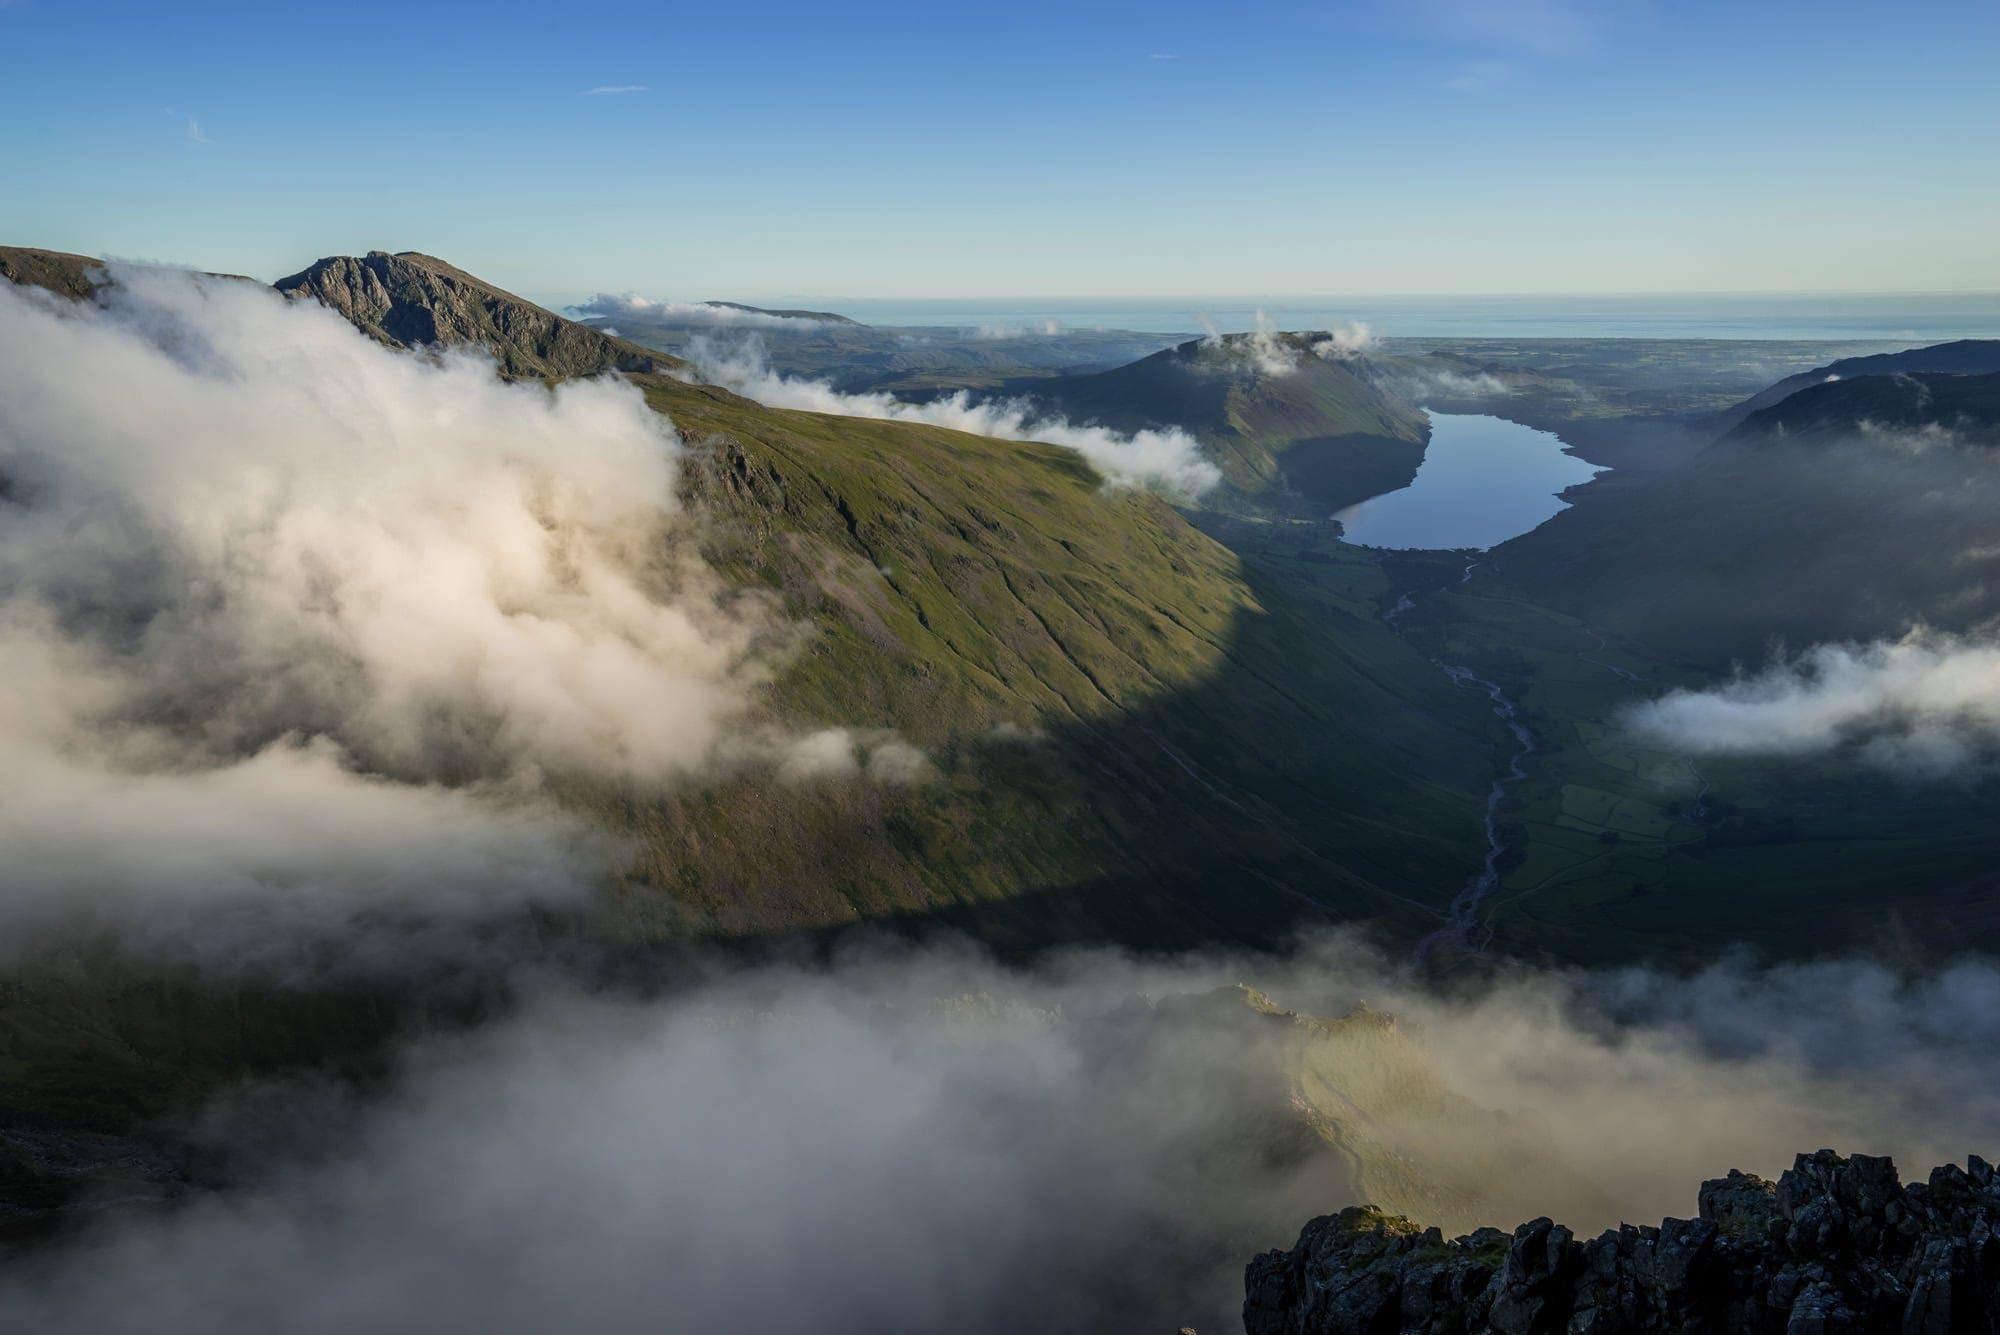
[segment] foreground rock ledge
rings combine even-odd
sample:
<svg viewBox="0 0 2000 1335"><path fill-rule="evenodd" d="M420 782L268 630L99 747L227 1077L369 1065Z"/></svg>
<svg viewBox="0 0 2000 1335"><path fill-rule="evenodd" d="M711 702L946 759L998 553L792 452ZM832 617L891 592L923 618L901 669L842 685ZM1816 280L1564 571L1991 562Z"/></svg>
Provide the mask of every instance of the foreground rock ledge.
<svg viewBox="0 0 2000 1335"><path fill-rule="evenodd" d="M1455 1240L1364 1205L1308 1223L1292 1250L1265 1252L1246 1268L1246 1335L1309 1335L1492 1331L1513 1335L1547 1332L1786 1332L1797 1335L1882 1331L1922 1335L2000 1331L2000 1184L1984 1159L1933 1169L1927 1183L1902 1184L1891 1159L1822 1151L1800 1157L1775 1183L1736 1171L1701 1186L1697 1220L1665 1220L1659 1228L1624 1225L1586 1242L1544 1217L1507 1233L1489 1228Z"/></svg>

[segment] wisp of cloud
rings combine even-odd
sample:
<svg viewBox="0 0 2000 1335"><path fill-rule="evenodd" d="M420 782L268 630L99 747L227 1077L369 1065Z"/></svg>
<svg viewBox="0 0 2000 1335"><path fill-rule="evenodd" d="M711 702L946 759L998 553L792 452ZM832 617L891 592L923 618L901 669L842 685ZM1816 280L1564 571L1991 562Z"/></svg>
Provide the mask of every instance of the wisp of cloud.
<svg viewBox="0 0 2000 1335"><path fill-rule="evenodd" d="M605 873L607 846L550 805L544 775L656 787L756 763L797 779L864 772L897 780L921 772L923 758L891 740L831 731L789 738L756 721L753 698L780 630L763 602L730 594L699 558L675 497L682 448L668 423L625 383L507 384L477 355L392 352L325 310L241 281L124 268L88 303L0 284L0 682L0 741L10 760L0 784L0 931L11 949L32 949L43 930L104 930L127 946L185 956L244 957L402 913L456 920L578 898Z"/></svg>
<svg viewBox="0 0 2000 1335"><path fill-rule="evenodd" d="M756 343L746 342L726 348L698 339L687 351L704 378L766 405L816 412L923 424L1003 439L1050 443L1076 450L1111 486L1150 488L1178 500L1194 500L1220 482L1220 471L1202 455L1199 442L1179 427L1123 433L1100 426L1079 425L1041 412L1034 404L1021 399L979 400L962 391L928 403L908 403L885 393L842 393L825 382L783 376L770 369Z"/></svg>
<svg viewBox="0 0 2000 1335"><path fill-rule="evenodd" d="M1898 640L1862 644L1826 644L1710 691L1678 690L1630 710L1627 721L1648 738L1697 754L1803 757L1850 749L1867 762L1908 775L1938 777L1960 772L2000 741L2000 648L1987 640L1917 632Z"/></svg>

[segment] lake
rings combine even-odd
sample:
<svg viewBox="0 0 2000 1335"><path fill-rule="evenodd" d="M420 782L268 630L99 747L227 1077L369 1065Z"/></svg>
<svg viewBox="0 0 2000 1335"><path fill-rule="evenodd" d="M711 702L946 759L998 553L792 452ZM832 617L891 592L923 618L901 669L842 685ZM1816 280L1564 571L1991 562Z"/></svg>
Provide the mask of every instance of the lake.
<svg viewBox="0 0 2000 1335"><path fill-rule="evenodd" d="M1485 549L1533 529L1566 506L1555 493L1593 478L1600 469L1565 452L1557 436L1491 416L1431 413L1432 435L1413 484L1337 512L1347 542L1368 546L1403 549Z"/></svg>

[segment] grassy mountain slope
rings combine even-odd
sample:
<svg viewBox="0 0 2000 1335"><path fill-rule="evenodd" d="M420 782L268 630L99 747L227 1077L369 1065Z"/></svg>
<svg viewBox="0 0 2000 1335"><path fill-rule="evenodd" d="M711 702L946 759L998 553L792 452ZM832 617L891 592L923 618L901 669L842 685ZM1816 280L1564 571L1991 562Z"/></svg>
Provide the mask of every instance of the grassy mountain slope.
<svg viewBox="0 0 2000 1335"><path fill-rule="evenodd" d="M479 345L492 351L507 376L546 378L588 375L608 370L649 371L676 364L675 359L564 318L480 280L436 258L414 252L392 253L377 251L362 257L328 257L274 285L289 296L314 299L332 308L366 332L392 346Z"/></svg>
<svg viewBox="0 0 2000 1335"><path fill-rule="evenodd" d="M1077 420L1099 423L1124 431L1179 426L1198 437L1224 473L1226 491L1222 504L1323 514L1410 483L1421 461L1429 427L1421 410L1389 394L1357 370L1359 363L1318 358L1309 351L1312 335L1236 336L1217 342L1194 340L1112 371L1048 380L1033 387L1033 397Z"/></svg>
<svg viewBox="0 0 2000 1335"><path fill-rule="evenodd" d="M1490 765L1487 720L1375 619L1381 573L1358 559L1344 569L1349 597L1310 596L1245 563L1151 496L1107 494L1073 452L904 424L766 409L720 390L658 376L641 378L650 401L707 450L690 483L700 509L713 516L710 559L738 582L773 589L814 636L774 685L773 708L789 720L893 728L934 757L936 781L901 790L861 784L808 797L751 784L671 800L633 815L683 916L655 919L650 930L743 933L932 914L1011 943L1095 934L1159 943L1263 938L1302 918L1373 918L1394 934L1419 929L1461 878L1477 818L1468 794Z"/></svg>
<svg viewBox="0 0 2000 1335"><path fill-rule="evenodd" d="M1870 435L1931 431L1944 433L1963 444L2000 445L2000 374L1896 373L1827 380L1798 390L1777 403L1750 413L1723 438L1723 443L1764 440L1839 441Z"/></svg>
<svg viewBox="0 0 2000 1335"><path fill-rule="evenodd" d="M1925 373L1972 375L2000 373L2000 339L1966 339L1914 349L1845 358L1784 378L1719 414L1709 425L1719 434L1755 413L1775 406L1799 391L1828 382L1867 376Z"/></svg>

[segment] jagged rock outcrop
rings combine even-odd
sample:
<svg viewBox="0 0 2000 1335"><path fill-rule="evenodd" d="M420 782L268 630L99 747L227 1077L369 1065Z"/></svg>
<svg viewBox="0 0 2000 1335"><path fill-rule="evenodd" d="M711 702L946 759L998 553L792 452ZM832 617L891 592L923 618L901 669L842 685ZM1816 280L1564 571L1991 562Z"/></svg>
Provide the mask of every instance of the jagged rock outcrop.
<svg viewBox="0 0 2000 1335"><path fill-rule="evenodd" d="M391 253L375 251L361 257L331 256L274 284L289 297L316 299L376 338L395 346L479 344L494 353L504 374L519 377L565 378L609 371L653 372L683 364L677 359L580 324L495 287L436 258L415 252Z"/></svg>
<svg viewBox="0 0 2000 1335"><path fill-rule="evenodd" d="M1926 1182L1903 1185L1890 1159L1824 1151L1802 1156L1775 1183L1735 1171L1700 1188L1699 1217L1648 1227L1621 1226L1586 1242L1544 1217L1506 1234L1489 1228L1455 1240L1366 1206L1309 1222L1292 1250L1264 1253L1246 1269L1246 1335L1376 1335L1490 1331L1508 1335L1622 1335L1627 1332L1781 1332L1796 1335L1897 1331L1919 1335L2000 1331L2000 1182L1984 1159L1936 1168Z"/></svg>

